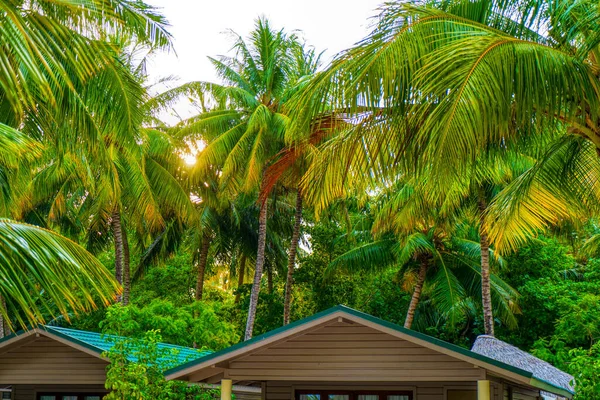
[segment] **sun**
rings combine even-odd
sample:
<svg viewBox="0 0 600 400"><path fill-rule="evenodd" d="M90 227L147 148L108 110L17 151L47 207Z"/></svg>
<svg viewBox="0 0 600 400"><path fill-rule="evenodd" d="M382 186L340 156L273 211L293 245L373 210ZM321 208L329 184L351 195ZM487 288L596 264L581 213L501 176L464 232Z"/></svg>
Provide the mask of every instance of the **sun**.
<svg viewBox="0 0 600 400"><path fill-rule="evenodd" d="M184 161L188 166L192 166L196 164L197 159L195 154L184 154L183 157Z"/></svg>
<svg viewBox="0 0 600 400"><path fill-rule="evenodd" d="M181 157L188 166L192 166L196 164L197 158L198 153L202 151L206 146L205 142L201 140L198 140L188 143L190 149L190 153L184 153L180 155Z"/></svg>

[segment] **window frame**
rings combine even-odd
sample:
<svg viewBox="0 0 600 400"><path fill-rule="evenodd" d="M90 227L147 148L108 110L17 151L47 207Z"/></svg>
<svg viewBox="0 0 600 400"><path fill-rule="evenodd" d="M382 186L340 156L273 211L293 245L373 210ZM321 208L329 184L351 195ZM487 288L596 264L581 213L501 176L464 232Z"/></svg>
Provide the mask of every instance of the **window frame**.
<svg viewBox="0 0 600 400"><path fill-rule="evenodd" d="M319 395L321 396L319 400L329 400L328 395L348 395L350 400L358 400L358 395L378 395L380 400L385 396L383 400L387 400L387 396L393 395L400 396L407 396L409 400L413 400L413 391L409 390L337 390L333 390L329 389L325 390L316 389L312 390L308 389L298 389L294 391L294 396L295 400L300 400L300 395Z"/></svg>
<svg viewBox="0 0 600 400"><path fill-rule="evenodd" d="M464 385L453 385L451 386L444 386L444 395L443 400L448 400L448 391L455 391L453 390L462 391L474 391L477 397L477 387L470 386Z"/></svg>
<svg viewBox="0 0 600 400"><path fill-rule="evenodd" d="M107 392L37 392L36 395L36 400L41 400L42 396L54 396L56 400L62 400L62 396L76 396L78 400L85 400L85 396L98 396L102 400L104 396L106 396Z"/></svg>

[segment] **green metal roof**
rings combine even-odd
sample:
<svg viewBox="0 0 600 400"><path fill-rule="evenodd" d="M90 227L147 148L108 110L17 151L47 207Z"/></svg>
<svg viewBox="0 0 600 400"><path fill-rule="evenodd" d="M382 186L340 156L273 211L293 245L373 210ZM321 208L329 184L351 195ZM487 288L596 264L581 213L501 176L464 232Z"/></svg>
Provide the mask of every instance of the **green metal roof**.
<svg viewBox="0 0 600 400"><path fill-rule="evenodd" d="M574 393L563 388L546 382L542 386L531 372L512 366L469 350L449 343L422 333L411 330L390 322L342 305L339 305L271 331L253 338L247 341L241 342L228 348L215 352L165 371L165 376L171 375L178 372L221 356L264 340L271 337L299 327L310 322L338 312L342 312L396 331L455 352L515 374L519 375L531 380L532 386L566 396L571 397ZM550 390L549 386L555 390Z"/></svg>
<svg viewBox="0 0 600 400"><path fill-rule="evenodd" d="M131 340L131 338L122 336L101 334L96 332L84 331L55 326L42 325L37 328L59 337L77 345L82 346L100 355L111 350L116 343ZM164 343L158 343L157 347L159 351L168 353L168 356L161 357L165 363L165 368L172 368L198 358L206 356L212 353L211 351L202 350L181 346ZM0 340L0 343L7 340L23 334L23 332L19 332ZM137 361L136 356L133 354L127 356L130 361ZM131 351L135 354L135 348Z"/></svg>
<svg viewBox="0 0 600 400"><path fill-rule="evenodd" d="M122 336L101 334L95 332L76 330L62 327L50 326L44 326L43 329L49 332L78 344L82 345L101 354L112 349L115 343L122 341L130 340L132 339ZM168 368L172 368L192 360L211 354L213 351L200 350L192 348L164 343L158 343L158 350L168 352L169 356L169 364ZM133 354L127 357L132 361L137 361Z"/></svg>

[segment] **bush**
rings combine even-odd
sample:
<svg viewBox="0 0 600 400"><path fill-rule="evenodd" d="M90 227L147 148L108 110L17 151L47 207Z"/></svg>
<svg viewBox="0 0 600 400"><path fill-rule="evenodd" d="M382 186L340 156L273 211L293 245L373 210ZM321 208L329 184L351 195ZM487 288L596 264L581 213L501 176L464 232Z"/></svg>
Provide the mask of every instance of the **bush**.
<svg viewBox="0 0 600 400"><path fill-rule="evenodd" d="M195 346L212 350L218 350L229 346L239 341L239 336L235 326L219 315L220 306L215 303L196 302L185 306L176 306L168 300L155 299L148 305L144 307L133 305L124 306L114 305L108 309L104 321L100 322L104 333L140 338L148 331L156 329L160 331L162 336L166 342L189 347Z"/></svg>
<svg viewBox="0 0 600 400"><path fill-rule="evenodd" d="M116 342L111 350L103 354L110 360L107 372L105 387L111 391L104 399L109 400L140 400L144 399L161 400L213 400L219 397L219 390L209 389L196 385L189 386L186 382L178 381L166 381L163 372L180 364L176 350L161 350L157 344L162 340L160 334L156 331L149 331L140 339L129 339Z"/></svg>

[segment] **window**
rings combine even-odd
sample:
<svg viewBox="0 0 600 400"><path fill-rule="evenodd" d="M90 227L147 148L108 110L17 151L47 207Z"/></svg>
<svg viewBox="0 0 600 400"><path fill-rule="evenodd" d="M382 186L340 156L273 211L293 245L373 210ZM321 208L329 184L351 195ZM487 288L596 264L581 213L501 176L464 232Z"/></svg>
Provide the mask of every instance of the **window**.
<svg viewBox="0 0 600 400"><path fill-rule="evenodd" d="M311 394L308 393L299 395L298 400L320 400L320 395L318 394Z"/></svg>
<svg viewBox="0 0 600 400"><path fill-rule="evenodd" d="M37 400L100 400L104 397L105 393L38 393Z"/></svg>
<svg viewBox="0 0 600 400"><path fill-rule="evenodd" d="M408 391L396 391L392 392L388 391L347 391L341 390L337 391L309 390L296 390L295 395L296 400L413 400L412 392Z"/></svg>
<svg viewBox="0 0 600 400"><path fill-rule="evenodd" d="M329 394L328 396L328 400L350 400L350 395L348 394Z"/></svg>
<svg viewBox="0 0 600 400"><path fill-rule="evenodd" d="M357 396L357 400L379 400L379 395L375 394L360 394Z"/></svg>
<svg viewBox="0 0 600 400"><path fill-rule="evenodd" d="M468 390L452 389L448 389L447 392L447 400L477 400L477 391L475 390Z"/></svg>

